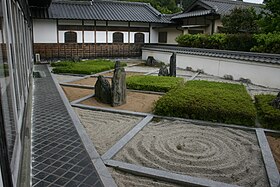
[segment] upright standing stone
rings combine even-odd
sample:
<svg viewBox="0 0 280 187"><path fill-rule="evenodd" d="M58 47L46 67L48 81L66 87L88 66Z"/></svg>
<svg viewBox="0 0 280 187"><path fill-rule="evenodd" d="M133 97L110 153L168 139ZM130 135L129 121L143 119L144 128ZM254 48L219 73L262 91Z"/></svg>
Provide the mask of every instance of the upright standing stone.
<svg viewBox="0 0 280 187"><path fill-rule="evenodd" d="M280 109L280 91L277 96L271 103L272 106L277 109Z"/></svg>
<svg viewBox="0 0 280 187"><path fill-rule="evenodd" d="M99 74L98 79L95 85L95 96L99 101L103 103L110 104L112 103L111 94L111 88L108 80L106 79L101 75L100 76Z"/></svg>
<svg viewBox="0 0 280 187"><path fill-rule="evenodd" d="M118 59L115 63L115 65L114 69L119 69L121 66L120 60L119 62Z"/></svg>
<svg viewBox="0 0 280 187"><path fill-rule="evenodd" d="M122 105L126 103L126 74L124 68L119 67L116 63L113 77L112 82L112 106L118 106Z"/></svg>
<svg viewBox="0 0 280 187"><path fill-rule="evenodd" d="M173 53L171 57L170 58L170 76L172 76L176 77L176 53Z"/></svg>

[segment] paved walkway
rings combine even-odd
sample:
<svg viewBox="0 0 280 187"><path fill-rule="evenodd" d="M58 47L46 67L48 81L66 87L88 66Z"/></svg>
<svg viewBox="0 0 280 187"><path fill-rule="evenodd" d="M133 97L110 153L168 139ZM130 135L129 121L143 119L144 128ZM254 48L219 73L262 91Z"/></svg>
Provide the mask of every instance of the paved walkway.
<svg viewBox="0 0 280 187"><path fill-rule="evenodd" d="M87 186L103 186L99 177L92 163L90 158L85 149L68 112L64 104L48 70L46 65L35 65L35 71L42 71L47 77L39 78L34 78L33 104L32 119L32 186L38 187L41 186L80 186L78 187Z"/></svg>

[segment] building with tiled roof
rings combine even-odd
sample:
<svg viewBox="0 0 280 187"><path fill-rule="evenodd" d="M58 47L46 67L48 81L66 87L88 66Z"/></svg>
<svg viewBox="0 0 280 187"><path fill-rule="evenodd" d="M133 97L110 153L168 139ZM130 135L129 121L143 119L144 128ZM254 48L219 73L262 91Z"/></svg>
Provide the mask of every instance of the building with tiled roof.
<svg viewBox="0 0 280 187"><path fill-rule="evenodd" d="M218 32L218 28L222 26L221 17L230 14L233 9L238 8L254 8L257 13L261 13L263 5L259 4L249 3L241 1L223 0L197 0L192 4L182 13L178 15L172 17L172 21L180 23L184 29L184 33L188 33L192 34L199 33L214 34L212 33Z"/></svg>
<svg viewBox="0 0 280 187"><path fill-rule="evenodd" d="M177 44L175 40L177 36L183 33L187 33L194 34L199 33L214 34L222 26L221 17L230 13L236 7L254 7L260 13L262 5L228 0L197 0L187 8L184 12L180 13L166 15L159 12L149 4L138 2L130 2L106 0L104 1L77 1L53 0L51 4L45 8L36 8L36 5L32 10L34 41L34 45L35 53L39 53L42 58L70 58L77 56L84 58L93 58L101 56L112 57L128 57L139 56L141 52L141 48L142 44L157 43Z"/></svg>

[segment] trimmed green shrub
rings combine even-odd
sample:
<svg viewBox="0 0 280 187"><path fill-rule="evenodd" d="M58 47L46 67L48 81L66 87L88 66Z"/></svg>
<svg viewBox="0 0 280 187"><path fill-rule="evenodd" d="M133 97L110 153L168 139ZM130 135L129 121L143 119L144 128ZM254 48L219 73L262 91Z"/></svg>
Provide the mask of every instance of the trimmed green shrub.
<svg viewBox="0 0 280 187"><path fill-rule="evenodd" d="M257 109L258 117L258 118L260 122L264 128L275 129L279 130L280 128L280 110L278 109L276 109L269 104L272 100L276 98L276 96L274 95L256 95L255 98L256 102L255 104Z"/></svg>
<svg viewBox="0 0 280 187"><path fill-rule="evenodd" d="M256 111L251 98L243 85L224 83L213 82L203 81L188 81L184 86L173 89L167 93L156 102L154 109L155 114L167 116L180 117L194 119L217 122L251 126L255 125Z"/></svg>
<svg viewBox="0 0 280 187"><path fill-rule="evenodd" d="M218 49L223 50L244 51L248 51L264 53L280 53L280 33L271 33L267 34L253 34L255 35L247 34L215 34L211 35L201 34L194 34L196 35L189 34L181 35L176 38L176 42L181 46L199 48Z"/></svg>
<svg viewBox="0 0 280 187"><path fill-rule="evenodd" d="M180 83L183 84L183 78L176 77L156 76L148 76L138 75L136 76L132 76L127 78L126 82L127 86L127 88L131 89L140 90L152 91L159 92L166 92L173 88L177 87Z"/></svg>
<svg viewBox="0 0 280 187"><path fill-rule="evenodd" d="M51 66L55 68L51 71L54 73L63 73L82 74L93 74L108 70L113 69L115 64L115 62L108 60L96 59L98 60L91 60L79 62L63 61L64 62L52 63ZM126 63L121 63L121 66L126 66Z"/></svg>
<svg viewBox="0 0 280 187"><path fill-rule="evenodd" d="M253 52L270 53L280 53L280 33L271 33L267 34L256 34L253 36L256 41L257 41L257 45L252 48L251 51Z"/></svg>

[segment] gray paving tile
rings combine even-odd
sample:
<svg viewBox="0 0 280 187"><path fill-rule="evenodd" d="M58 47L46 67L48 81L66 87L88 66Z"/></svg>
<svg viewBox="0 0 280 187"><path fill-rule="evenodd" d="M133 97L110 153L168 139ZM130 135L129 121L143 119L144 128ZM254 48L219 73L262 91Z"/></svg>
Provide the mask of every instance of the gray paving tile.
<svg viewBox="0 0 280 187"><path fill-rule="evenodd" d="M86 151L83 145L79 135L65 106L46 66L44 65L35 66L35 71L43 71L47 76L43 78L34 78L33 110L32 115L32 156L33 160L32 165L32 186L76 186L80 185L91 186L98 186L102 184L89 156Z"/></svg>

